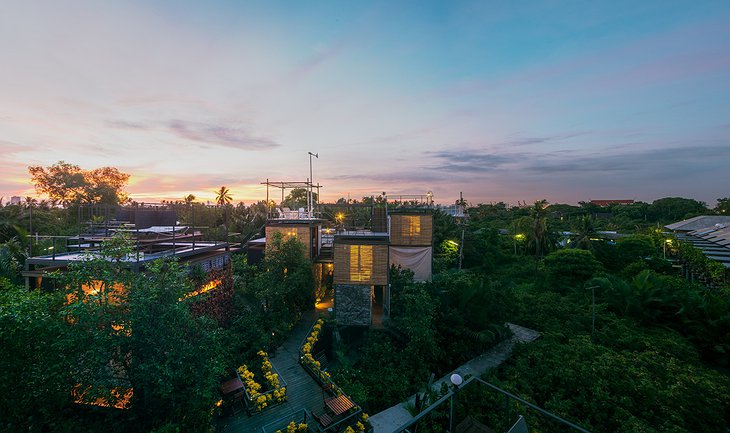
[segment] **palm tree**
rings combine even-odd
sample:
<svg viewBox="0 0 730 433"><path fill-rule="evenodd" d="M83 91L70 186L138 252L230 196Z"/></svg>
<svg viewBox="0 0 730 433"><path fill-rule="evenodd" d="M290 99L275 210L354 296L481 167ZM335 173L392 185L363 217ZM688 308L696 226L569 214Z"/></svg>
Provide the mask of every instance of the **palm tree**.
<svg viewBox="0 0 730 433"><path fill-rule="evenodd" d="M189 206L190 205L194 202L196 198L195 195L191 194L185 196L184 199L185 204Z"/></svg>
<svg viewBox="0 0 730 433"><path fill-rule="evenodd" d="M217 192L216 198L216 202L218 206L223 206L232 202L232 198L229 193L229 189L224 186L221 186L219 190Z"/></svg>
<svg viewBox="0 0 730 433"><path fill-rule="evenodd" d="M597 233L591 217L586 215L579 220L573 240L573 246L580 249L591 250L593 249L593 244L591 239L596 237Z"/></svg>
<svg viewBox="0 0 730 433"><path fill-rule="evenodd" d="M533 233L532 242L534 245L536 258L541 257L549 248L547 222L546 223L548 201L544 199L536 201L530 209L530 212L533 219Z"/></svg>

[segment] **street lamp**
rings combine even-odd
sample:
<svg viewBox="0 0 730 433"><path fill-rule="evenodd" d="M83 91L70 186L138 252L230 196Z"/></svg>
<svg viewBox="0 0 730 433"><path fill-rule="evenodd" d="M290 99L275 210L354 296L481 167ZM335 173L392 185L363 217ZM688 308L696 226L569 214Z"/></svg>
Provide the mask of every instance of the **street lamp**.
<svg viewBox="0 0 730 433"><path fill-rule="evenodd" d="M672 239L665 239L663 243L663 257L665 261L666 259L667 244L668 245L672 246Z"/></svg>
<svg viewBox="0 0 730 433"><path fill-rule="evenodd" d="M450 376L450 380L452 384L453 389L450 400L450 409L449 428L449 432L453 433L454 429L454 410L456 395L458 391L459 387L463 382L462 376L457 373L455 373Z"/></svg>
<svg viewBox="0 0 730 433"><path fill-rule="evenodd" d="M514 247L514 254L517 255L517 243L518 241L522 242L525 238L525 235L521 233L520 233L513 235L514 243L513 241Z"/></svg>

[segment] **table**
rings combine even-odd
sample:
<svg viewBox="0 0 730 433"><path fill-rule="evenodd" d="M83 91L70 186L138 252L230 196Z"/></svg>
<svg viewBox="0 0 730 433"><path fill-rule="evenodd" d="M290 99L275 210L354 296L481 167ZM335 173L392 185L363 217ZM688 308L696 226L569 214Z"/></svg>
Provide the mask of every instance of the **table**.
<svg viewBox="0 0 730 433"><path fill-rule="evenodd" d="M333 412L335 415L339 415L345 412L354 406L353 402L348 398L344 395L340 395L340 396L326 400L325 403Z"/></svg>
<svg viewBox="0 0 730 433"><path fill-rule="evenodd" d="M229 380L221 384L221 390L224 395L231 394L243 388L243 384L240 378L237 375L237 377Z"/></svg>

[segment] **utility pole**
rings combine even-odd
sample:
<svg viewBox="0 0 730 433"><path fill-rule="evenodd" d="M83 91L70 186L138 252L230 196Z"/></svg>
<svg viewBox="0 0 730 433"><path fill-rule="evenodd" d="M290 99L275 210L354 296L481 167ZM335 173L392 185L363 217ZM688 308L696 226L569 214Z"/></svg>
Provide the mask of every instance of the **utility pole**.
<svg viewBox="0 0 730 433"><path fill-rule="evenodd" d="M309 188L308 207L308 212L310 220L313 216L313 189L312 187L313 183L312 160L313 156L318 159L318 155L308 151L309 156L310 168Z"/></svg>
<svg viewBox="0 0 730 433"><path fill-rule="evenodd" d="M461 241L459 247L459 270L463 269L462 268L463 251L464 237L464 229L462 229L461 237Z"/></svg>

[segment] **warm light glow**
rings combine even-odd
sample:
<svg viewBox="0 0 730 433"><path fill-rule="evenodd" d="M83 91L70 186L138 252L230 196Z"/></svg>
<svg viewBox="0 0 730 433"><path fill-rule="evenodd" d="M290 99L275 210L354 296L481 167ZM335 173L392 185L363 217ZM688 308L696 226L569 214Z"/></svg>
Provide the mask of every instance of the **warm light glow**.
<svg viewBox="0 0 730 433"><path fill-rule="evenodd" d="M374 248L370 245L350 245L350 280L363 282L370 281L372 275L373 259L372 253Z"/></svg>
<svg viewBox="0 0 730 433"><path fill-rule="evenodd" d="M340 212L336 214L336 220L341 223L344 219L344 214Z"/></svg>
<svg viewBox="0 0 730 433"><path fill-rule="evenodd" d="M403 217L403 224L401 227L401 236L405 238L412 238L416 236L420 235L421 231L420 217L416 215L416 216L409 215Z"/></svg>
<svg viewBox="0 0 730 433"><path fill-rule="evenodd" d="M110 408L125 409L129 408L133 392L133 388L116 387L109 390L100 390L109 395L109 397L104 397L102 396L94 398L89 396L88 393L92 390L92 386L84 386L78 383L71 391L74 403ZM113 405L110 401L114 401Z"/></svg>
<svg viewBox="0 0 730 433"><path fill-rule="evenodd" d="M525 239L525 234L519 233L514 235L515 240L521 241Z"/></svg>
<svg viewBox="0 0 730 433"><path fill-rule="evenodd" d="M119 335L127 336L127 337L131 336L131 330L127 328L122 324L112 323L112 329Z"/></svg>
<svg viewBox="0 0 730 433"><path fill-rule="evenodd" d="M126 295L127 291L126 287L121 283L115 282L110 288L106 287L102 281L98 280L94 280L80 286L85 296L85 298L81 301L86 302L88 297L95 296L99 296L100 292L105 291L108 298L109 303L116 304L121 303ZM67 304L75 303L78 300L75 292L66 294Z"/></svg>
<svg viewBox="0 0 730 433"><path fill-rule="evenodd" d="M205 284L198 289L186 295L185 295L183 299L187 299L216 289L220 287L222 283L222 279L214 279Z"/></svg>
<svg viewBox="0 0 730 433"><path fill-rule="evenodd" d="M447 240L447 244L448 243L454 246L458 246L459 244L456 242L452 240Z"/></svg>

